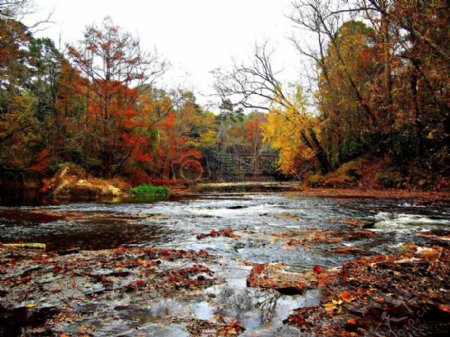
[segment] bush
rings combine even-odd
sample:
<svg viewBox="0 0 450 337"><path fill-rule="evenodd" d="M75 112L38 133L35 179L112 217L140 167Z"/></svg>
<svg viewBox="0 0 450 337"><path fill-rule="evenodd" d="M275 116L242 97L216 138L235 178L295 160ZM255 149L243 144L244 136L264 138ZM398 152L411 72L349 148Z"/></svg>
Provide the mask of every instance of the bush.
<svg viewBox="0 0 450 337"><path fill-rule="evenodd" d="M363 160L355 160L342 165L336 170L325 175L318 173L312 175L308 178L308 182L311 187L326 187L330 188L339 187L349 187L357 181L360 177L359 172L363 164Z"/></svg>
<svg viewBox="0 0 450 337"><path fill-rule="evenodd" d="M161 196L165 196L163 197L169 196L169 190L167 187L161 186L145 185L141 185L129 189L127 193L137 196L154 195Z"/></svg>
<svg viewBox="0 0 450 337"><path fill-rule="evenodd" d="M407 183L407 179L399 172L391 171L378 171L375 178L377 183L383 186L383 187L392 188L402 188L406 187L405 184Z"/></svg>
<svg viewBox="0 0 450 337"><path fill-rule="evenodd" d="M341 151L342 161L345 162L352 160L358 157L363 153L363 149L362 142L361 140L355 137L350 137L343 140Z"/></svg>

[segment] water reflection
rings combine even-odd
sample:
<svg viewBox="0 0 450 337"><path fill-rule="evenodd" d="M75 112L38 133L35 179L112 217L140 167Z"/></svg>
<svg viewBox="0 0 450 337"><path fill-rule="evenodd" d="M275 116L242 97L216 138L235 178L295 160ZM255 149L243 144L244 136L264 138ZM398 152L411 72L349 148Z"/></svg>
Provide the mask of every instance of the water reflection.
<svg viewBox="0 0 450 337"><path fill-rule="evenodd" d="M207 299L199 302L191 302L174 298L168 298L149 304L147 313L145 316L145 321L152 320L163 320L173 316L179 319L195 319L211 321L218 317L231 317L244 325L246 329L246 333L253 333L252 336L263 336L266 334L274 333L282 328L282 321L287 318L294 309L305 306L314 306L320 304L320 293L316 290L307 291L304 295L288 296L284 296L275 291L262 291L257 289L245 288L234 288L227 283L225 285L213 287L208 290L209 295L213 294L215 296L208 296Z"/></svg>

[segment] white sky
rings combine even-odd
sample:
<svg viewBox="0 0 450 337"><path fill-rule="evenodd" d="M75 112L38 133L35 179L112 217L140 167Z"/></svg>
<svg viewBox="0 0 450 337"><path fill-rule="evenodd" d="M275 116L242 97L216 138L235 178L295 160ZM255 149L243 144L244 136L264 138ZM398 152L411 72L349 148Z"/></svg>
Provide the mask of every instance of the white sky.
<svg viewBox="0 0 450 337"><path fill-rule="evenodd" d="M38 35L47 36L55 40L57 47L60 40L63 46L67 43L73 43L81 39L85 26L94 23L101 23L104 17L110 16L116 24L128 31L139 36L143 48L151 51L156 47L160 55L170 62L171 68L162 81L161 85L166 88L180 87L194 91L200 103L205 104L211 99L213 78L209 72L218 67L229 67L233 57L240 60L252 57L252 50L255 42L269 39L277 49L274 61L277 69L284 69L283 78L290 81L298 79L301 68L298 55L287 38L293 31L292 23L284 16L290 12L290 0L79 0L75 1L63 0L34 0L40 12L38 16L42 17L53 10L52 21L56 22Z"/></svg>

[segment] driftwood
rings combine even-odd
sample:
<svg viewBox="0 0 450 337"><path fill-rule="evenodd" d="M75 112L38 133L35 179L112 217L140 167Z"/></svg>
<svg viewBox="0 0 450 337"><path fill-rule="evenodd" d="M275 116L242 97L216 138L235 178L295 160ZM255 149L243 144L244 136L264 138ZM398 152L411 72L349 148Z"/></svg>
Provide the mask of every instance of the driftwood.
<svg viewBox="0 0 450 337"><path fill-rule="evenodd" d="M10 243L6 244L2 244L3 246L8 247L18 248L27 249L31 249L46 250L46 244L40 243Z"/></svg>

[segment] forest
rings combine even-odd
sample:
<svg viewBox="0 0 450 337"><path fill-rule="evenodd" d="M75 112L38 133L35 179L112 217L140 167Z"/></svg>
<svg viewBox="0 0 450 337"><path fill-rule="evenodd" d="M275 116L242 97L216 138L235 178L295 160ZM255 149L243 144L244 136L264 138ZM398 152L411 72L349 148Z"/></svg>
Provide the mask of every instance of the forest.
<svg viewBox="0 0 450 337"><path fill-rule="evenodd" d="M450 337L450 230L449 127L450 87L449 0L152 0L104 0L71 2L39 0L50 15L38 16L32 0L0 0L0 337ZM130 21L163 22L177 33L167 40L185 60L191 55L205 69L207 57L219 64L205 72L211 79L209 102L200 86L165 81L173 66L156 48L147 51L143 37L166 33L163 28L132 34L135 29L117 24L126 15ZM243 36L231 36L231 25L262 23L267 30L275 30L283 19L290 32L285 41L292 50L292 58L277 38L247 41L254 51L225 63L206 53L206 48L238 49ZM76 39L51 40L49 30L54 24L49 4L53 2L60 18L64 10L77 20ZM217 38L222 48L208 38L222 31L232 42ZM81 15L99 18L81 30ZM275 16L282 2L288 5L285 17ZM263 14L275 17L275 27L271 25ZM244 14L249 22L239 22L236 14ZM102 16L119 9L120 16ZM298 74L289 66L298 64Z"/></svg>
<svg viewBox="0 0 450 337"><path fill-rule="evenodd" d="M164 181L188 178L189 174L204 179L225 179L254 176L255 171L239 169L232 159L234 155L245 154L250 162L262 154L274 156L270 168L256 174L300 180L314 187L357 186L362 183L369 186L438 189L448 187L449 87L448 4L445 0L427 1L385 0L335 1L300 0L293 2L289 19L300 32L314 36L314 43L308 43L293 35L292 43L298 54L308 60L308 85L297 83L282 83L271 62L274 50L268 41L256 44L254 55L229 69L218 68L214 72L217 94L221 102L215 112L197 104L195 93L181 89L163 90L158 88L158 80L166 71L168 63L155 52L147 52L141 49L138 37L115 25L110 18L85 28L78 43L57 48L53 40L33 36L34 27L27 27L20 19L27 1L1 2L0 88L0 175L5 181L15 176L51 177L65 163L72 163L93 176L110 179L118 176L134 186L150 181Z"/></svg>

